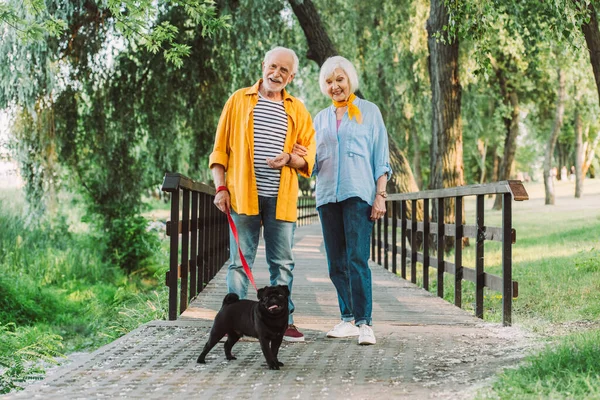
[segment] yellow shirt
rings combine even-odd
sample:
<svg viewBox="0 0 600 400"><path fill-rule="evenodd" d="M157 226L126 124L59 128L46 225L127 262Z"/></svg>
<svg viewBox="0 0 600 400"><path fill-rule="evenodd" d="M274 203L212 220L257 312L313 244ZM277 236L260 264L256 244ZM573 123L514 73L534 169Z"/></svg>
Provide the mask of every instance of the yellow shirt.
<svg viewBox="0 0 600 400"><path fill-rule="evenodd" d="M258 197L253 157L254 151L254 137L253 112L258 100L258 89L262 79L253 86L236 91L228 100L224 107L218 124L213 152L209 158L209 168L216 164L224 165L226 173L226 182L230 195L232 208L239 214L254 215L259 214ZM311 176L316 154L315 132L310 115L303 104L284 90L283 94L285 111L288 117L288 129L283 151L291 153L295 142L308 148L308 153L304 158L307 164L302 171L286 166L282 168L277 200L276 219L292 222L297 220L298 181L297 172L306 177Z"/></svg>

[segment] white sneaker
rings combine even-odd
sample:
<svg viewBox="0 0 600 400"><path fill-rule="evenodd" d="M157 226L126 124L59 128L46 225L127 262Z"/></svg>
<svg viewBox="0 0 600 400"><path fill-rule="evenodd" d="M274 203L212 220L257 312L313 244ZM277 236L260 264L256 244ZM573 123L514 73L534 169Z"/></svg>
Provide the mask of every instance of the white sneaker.
<svg viewBox="0 0 600 400"><path fill-rule="evenodd" d="M349 322L342 321L342 322L336 325L333 329L328 332L326 336L330 338L339 338L350 337L359 335L359 330L356 326Z"/></svg>
<svg viewBox="0 0 600 400"><path fill-rule="evenodd" d="M359 326L359 333L358 344L361 345L372 345L376 344L376 339L373 331L371 327L366 324L363 324Z"/></svg>

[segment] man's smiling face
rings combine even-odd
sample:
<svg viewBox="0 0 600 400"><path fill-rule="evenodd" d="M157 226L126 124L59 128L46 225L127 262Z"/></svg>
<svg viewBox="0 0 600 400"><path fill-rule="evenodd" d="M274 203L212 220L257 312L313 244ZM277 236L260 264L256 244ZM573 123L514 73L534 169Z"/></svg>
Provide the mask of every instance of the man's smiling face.
<svg viewBox="0 0 600 400"><path fill-rule="evenodd" d="M277 51L270 55L268 59L264 61L262 65L263 73L263 85L264 89L270 92L281 92L293 79L295 75L293 71L294 60L292 55L288 52L284 51Z"/></svg>

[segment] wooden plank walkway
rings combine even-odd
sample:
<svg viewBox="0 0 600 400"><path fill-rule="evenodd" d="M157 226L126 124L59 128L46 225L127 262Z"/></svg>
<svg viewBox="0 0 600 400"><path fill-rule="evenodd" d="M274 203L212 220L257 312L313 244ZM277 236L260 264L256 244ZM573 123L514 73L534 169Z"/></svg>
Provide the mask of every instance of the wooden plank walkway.
<svg viewBox="0 0 600 400"><path fill-rule="evenodd" d="M328 399L347 398L366 399L389 398L424 399L432 398L461 399L473 397L501 368L513 365L524 356L532 341L517 328L487 323L373 264L373 326L378 342L373 346L358 346L356 338L327 339L324 334L340 320L335 291L328 277L326 260L319 223L296 229L296 264L293 297L296 305L295 322L307 338L304 343L283 343L279 359L286 364L280 371L268 371L258 343L254 340L240 340L233 350L238 360L227 362L220 343L207 355L207 364L202 365L195 362L226 292L224 267L177 322L155 321L145 325L77 362L54 370L45 380L7 398L130 398L161 399L188 396L205 399L263 399L267 398ZM264 256L264 247L260 245L254 271L258 287L268 284L268 273Z"/></svg>

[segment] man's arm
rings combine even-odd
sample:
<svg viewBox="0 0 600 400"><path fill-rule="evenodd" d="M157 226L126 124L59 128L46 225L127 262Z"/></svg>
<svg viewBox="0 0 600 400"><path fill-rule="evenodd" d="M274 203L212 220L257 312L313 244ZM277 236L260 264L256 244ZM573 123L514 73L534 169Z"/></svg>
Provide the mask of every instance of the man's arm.
<svg viewBox="0 0 600 400"><path fill-rule="evenodd" d="M303 157L295 155L291 153L286 153L284 152L272 159L267 158L267 165L271 168L276 169L280 169L286 166L297 169L302 169L306 167L307 163Z"/></svg>
<svg viewBox="0 0 600 400"><path fill-rule="evenodd" d="M230 195L228 190L223 190L216 193L214 203L221 212L226 213L230 210ZM213 180L216 188L222 186L226 186L225 173L225 169L223 165L219 164L213 164L211 167L211 171L213 176Z"/></svg>
<svg viewBox="0 0 600 400"><path fill-rule="evenodd" d="M305 148L307 153L299 156L297 149L292 149L293 165L298 165L297 171L304 177L310 178L315 163L316 153L316 144L315 131L311 116L302 104L302 111L298 113L298 129L297 144ZM299 164L295 164L297 160Z"/></svg>

